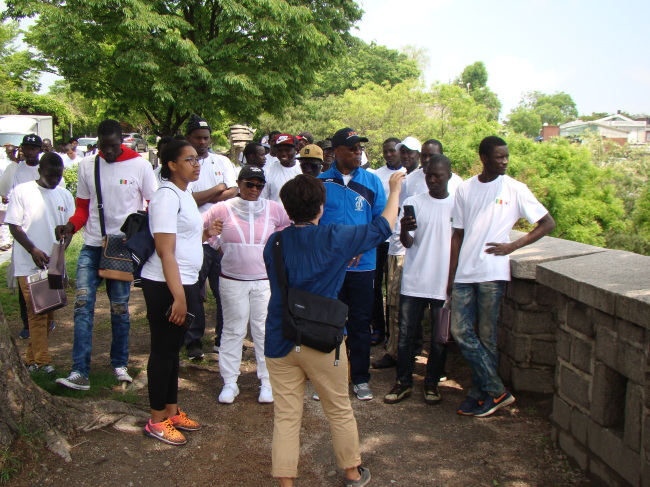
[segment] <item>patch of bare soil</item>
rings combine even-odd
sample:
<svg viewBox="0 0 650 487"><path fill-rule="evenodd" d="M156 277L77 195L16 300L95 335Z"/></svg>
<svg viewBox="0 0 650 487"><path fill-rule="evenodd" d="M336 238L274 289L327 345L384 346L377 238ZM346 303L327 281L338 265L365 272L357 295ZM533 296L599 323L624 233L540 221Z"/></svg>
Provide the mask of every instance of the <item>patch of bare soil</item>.
<svg viewBox="0 0 650 487"><path fill-rule="evenodd" d="M451 379L441 384L443 402L436 406L427 406L422 400L423 364L417 364L413 397L395 405L385 405L382 400L395 381L395 369L373 371L371 386L376 398L368 403L352 399L360 434L364 465L371 469L374 486L458 486L477 485L521 487L530 486L588 486L588 480L569 467L565 456L550 444L550 398L516 394L517 403L487 419L457 416L455 409L465 396L463 386L469 385L469 372L460 355L451 354L446 368ZM20 473L9 483L16 486L175 486L273 486L277 483L270 477L273 406L257 404L258 389L252 344L247 342L240 382L240 394L233 405L218 405L217 396L222 383L218 370L218 354L208 354L198 366L183 360L181 373L179 402L185 411L204 425L202 430L187 434L189 441L185 447L173 447L143 436L139 427L130 433L107 428L72 438L72 462L68 463L44 450L26 456ZM332 452L328 426L319 403L313 400L308 385L303 420L299 486L341 486L343 482ZM148 353L149 336L141 290L134 290L131 297L132 326L130 367L145 368ZM111 337L107 298L103 292L99 294L93 348L93 369L111 371L108 355ZM57 327L51 336L51 347L57 368L69 372L73 333L72 310L70 306L57 315ZM130 394L143 409L147 409L146 386ZM21 325L15 319L9 324L16 337ZM373 347L373 360L385 353L381 347ZM210 348L212 334L205 338L204 350ZM23 354L27 342L18 339Z"/></svg>

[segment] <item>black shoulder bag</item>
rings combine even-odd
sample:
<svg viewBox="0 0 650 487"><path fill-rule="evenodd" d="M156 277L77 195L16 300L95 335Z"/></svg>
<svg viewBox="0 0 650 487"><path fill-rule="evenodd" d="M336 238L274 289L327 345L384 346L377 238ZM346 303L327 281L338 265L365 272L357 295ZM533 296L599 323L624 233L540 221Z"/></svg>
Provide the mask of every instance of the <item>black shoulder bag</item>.
<svg viewBox="0 0 650 487"><path fill-rule="evenodd" d="M99 276L103 278L131 282L134 278L133 274L134 268L130 253L125 244L126 238L121 235L107 235L106 231L104 213L104 208L101 189L100 174L100 167L99 154L95 158L95 172L94 177L97 196L97 205L99 216L99 220L102 238L102 251L98 271Z"/></svg>
<svg viewBox="0 0 650 487"><path fill-rule="evenodd" d="M296 352L300 352L301 345L305 345L316 350L326 353L336 350L334 366L338 366L340 354L340 345L343 340L343 331L347 319L348 307L342 301L325 297L302 290L288 287L283 254L282 239L282 233L279 231L274 242L273 252L278 283L282 292L283 302L283 312L282 331L285 339L295 342Z"/></svg>

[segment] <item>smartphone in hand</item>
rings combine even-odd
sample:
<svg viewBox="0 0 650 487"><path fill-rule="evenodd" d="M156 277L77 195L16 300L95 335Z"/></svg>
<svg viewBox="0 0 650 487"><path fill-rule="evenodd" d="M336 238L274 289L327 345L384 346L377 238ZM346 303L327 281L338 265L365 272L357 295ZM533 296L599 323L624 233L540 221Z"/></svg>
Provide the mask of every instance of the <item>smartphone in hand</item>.
<svg viewBox="0 0 650 487"><path fill-rule="evenodd" d="M404 217L410 217L414 219L415 221L415 217L414 206L412 205L404 205L403 210L404 208Z"/></svg>
<svg viewBox="0 0 650 487"><path fill-rule="evenodd" d="M185 320L183 326L187 326L188 327L192 325L195 319L195 315L191 313L187 312L185 318ZM169 319L172 309L173 304L165 313L165 317Z"/></svg>

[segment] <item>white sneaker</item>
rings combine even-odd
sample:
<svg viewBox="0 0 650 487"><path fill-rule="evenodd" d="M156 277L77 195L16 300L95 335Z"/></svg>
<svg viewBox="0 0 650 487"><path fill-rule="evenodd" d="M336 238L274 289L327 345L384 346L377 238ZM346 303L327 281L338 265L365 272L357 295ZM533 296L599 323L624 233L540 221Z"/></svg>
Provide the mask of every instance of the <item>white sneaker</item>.
<svg viewBox="0 0 650 487"><path fill-rule="evenodd" d="M263 404L272 403L274 402L273 394L271 385L266 384L268 385L262 385L260 388L260 392L258 400L258 402Z"/></svg>
<svg viewBox="0 0 650 487"><path fill-rule="evenodd" d="M368 383L359 383L361 384L354 385L353 389L356 395L358 400L365 401L373 399L373 395Z"/></svg>
<svg viewBox="0 0 650 487"><path fill-rule="evenodd" d="M219 402L225 404L230 404L234 402L235 397L239 395L239 389L236 383L229 383L224 385L218 399Z"/></svg>
<svg viewBox="0 0 650 487"><path fill-rule="evenodd" d="M133 381L132 377L128 374L128 370L127 367L118 367L114 369L114 373L118 381L132 383Z"/></svg>

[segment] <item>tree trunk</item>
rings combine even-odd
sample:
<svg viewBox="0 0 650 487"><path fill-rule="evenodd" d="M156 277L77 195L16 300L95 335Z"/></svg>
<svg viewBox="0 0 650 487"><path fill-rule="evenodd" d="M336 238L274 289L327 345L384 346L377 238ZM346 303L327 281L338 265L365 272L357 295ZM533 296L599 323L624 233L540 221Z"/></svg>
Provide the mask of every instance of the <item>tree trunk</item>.
<svg viewBox="0 0 650 487"><path fill-rule="evenodd" d="M138 420L143 420L148 416L142 411L138 410L127 404L116 401L97 401L91 402L53 396L38 387L32 380L26 368L7 325L1 306L0 309L0 394L0 404L3 404L3 413L0 417L0 447L7 447L21 431L42 432L48 449L62 457L67 461L71 460L68 439L77 431L84 432L104 427L119 422L132 424Z"/></svg>

